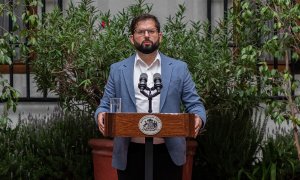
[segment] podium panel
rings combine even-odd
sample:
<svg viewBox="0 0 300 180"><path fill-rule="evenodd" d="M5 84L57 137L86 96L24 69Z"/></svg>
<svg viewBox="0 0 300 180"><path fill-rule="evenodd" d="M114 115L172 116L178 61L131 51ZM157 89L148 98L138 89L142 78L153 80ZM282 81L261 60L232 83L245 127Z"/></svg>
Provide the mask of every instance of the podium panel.
<svg viewBox="0 0 300 180"><path fill-rule="evenodd" d="M195 133L194 127L194 123L195 115L186 113L105 113L105 129L104 136L115 137L173 137L177 136L184 137L194 137Z"/></svg>

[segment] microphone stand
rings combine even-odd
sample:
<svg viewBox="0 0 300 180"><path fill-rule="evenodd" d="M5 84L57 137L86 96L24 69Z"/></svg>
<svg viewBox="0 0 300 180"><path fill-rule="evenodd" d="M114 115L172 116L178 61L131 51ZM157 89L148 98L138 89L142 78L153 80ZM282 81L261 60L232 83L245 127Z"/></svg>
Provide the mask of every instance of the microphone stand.
<svg viewBox="0 0 300 180"><path fill-rule="evenodd" d="M151 94L151 91L156 89L157 88L153 87L150 89L149 87L145 87L145 89L141 89L140 91L143 95L147 97L148 99L149 104L148 113L152 113L152 98L160 94L160 91L155 92L157 93ZM149 94L146 93L145 90L149 90Z"/></svg>
<svg viewBox="0 0 300 180"><path fill-rule="evenodd" d="M153 180L153 137L145 137L145 180ZM141 88L140 87L140 92L145 96L148 98L149 106L148 113L152 113L152 98L160 94L160 91L155 87L157 86L152 87L151 89L145 85L147 87ZM157 89L156 93L152 94L151 93L152 89L153 90ZM146 93L145 90L149 90L149 94Z"/></svg>

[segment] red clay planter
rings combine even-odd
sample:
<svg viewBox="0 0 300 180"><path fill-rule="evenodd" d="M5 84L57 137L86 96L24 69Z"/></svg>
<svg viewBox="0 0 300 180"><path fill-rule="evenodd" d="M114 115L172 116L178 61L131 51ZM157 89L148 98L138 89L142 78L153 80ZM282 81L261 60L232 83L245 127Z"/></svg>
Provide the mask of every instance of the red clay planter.
<svg viewBox="0 0 300 180"><path fill-rule="evenodd" d="M92 149L93 162L94 168L94 176L95 180L117 180L117 174L116 170L112 167L112 157L113 141L109 139L92 139L88 142ZM183 167L183 180L191 180L193 163L193 157L194 157L197 146L197 142L194 140L190 140L188 141L187 142L187 154L186 163Z"/></svg>

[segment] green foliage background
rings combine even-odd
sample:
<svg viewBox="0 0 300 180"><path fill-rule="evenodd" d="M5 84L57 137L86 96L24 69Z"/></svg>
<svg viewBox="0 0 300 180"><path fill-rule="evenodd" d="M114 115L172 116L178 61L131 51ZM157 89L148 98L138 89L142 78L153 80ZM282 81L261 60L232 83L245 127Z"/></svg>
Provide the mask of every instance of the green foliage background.
<svg viewBox="0 0 300 180"><path fill-rule="evenodd" d="M20 119L16 127L13 128L9 126L6 128L0 130L0 139L1 143L0 150L1 157L0 164L0 178L3 179L93 179L93 171L91 150L88 144L88 139L100 137L98 131L91 117L80 113L63 113L59 110L55 110L51 115L43 116L36 116L30 115L24 119Z"/></svg>
<svg viewBox="0 0 300 180"><path fill-rule="evenodd" d="M277 38L269 41L260 41L268 32L264 24L268 19L260 20L252 10L252 1L233 1L239 11L230 13L228 19L222 21L210 31L209 24L202 22L186 22L184 15L186 10L184 5L179 5L177 13L173 16L168 16L166 24L162 28L164 36L160 51L172 57L186 61L207 110L208 120L206 127L197 139L199 144L194 163L193 179L256 179L297 178L299 173L299 162L295 160L295 149L291 148L292 140L288 135L274 140L270 138L264 142L266 119L262 114L261 104L269 94L267 91L270 75L278 74L268 70L265 64L259 63L264 61L262 54L267 52L280 57L282 53ZM88 139L98 136L91 115L97 106L106 82L110 65L135 53L128 40L129 32L129 24L134 16L143 13L151 12L152 5L140 0L117 14L113 16L108 12L99 12L91 5L92 1L84 0L78 4L71 4L64 16L58 8L44 16L43 21L35 16L27 19L35 28L24 33L30 37L29 44L31 49L24 49L25 52L35 52L36 59L32 62L39 90L44 91L49 90L59 95L61 104L65 113L55 113L49 118L28 118L28 122L20 121L16 128L5 126L1 127L0 137L4 144L0 149L1 156L0 165L1 179L28 179L64 179L92 179L91 157L90 150L87 144ZM269 12L261 5L261 14ZM10 40L6 40L2 47L9 45ZM263 153L263 159L258 155ZM267 31L253 31L258 29Z"/></svg>

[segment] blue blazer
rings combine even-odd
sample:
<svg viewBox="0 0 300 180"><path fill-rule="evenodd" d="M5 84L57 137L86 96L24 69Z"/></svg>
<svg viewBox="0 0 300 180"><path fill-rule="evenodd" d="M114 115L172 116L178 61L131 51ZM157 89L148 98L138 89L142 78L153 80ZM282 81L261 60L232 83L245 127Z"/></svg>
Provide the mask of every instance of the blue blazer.
<svg viewBox="0 0 300 180"><path fill-rule="evenodd" d="M186 113L193 113L198 115L203 120L203 127L206 121L206 116L205 109L196 90L195 85L185 62L173 59L160 53L161 59L161 75L163 87L161 90L160 101L160 113L180 113L181 104L184 104ZM133 77L135 54L133 56L111 65L108 81L105 87L104 94L95 113L95 118L97 123L98 112L109 112L109 99L113 97L122 98L122 112L136 112L135 95ZM126 169L128 148L130 141L130 137L115 137L114 140L112 165L114 168L122 170ZM170 138L164 138L169 153L174 163L179 166L184 164L186 160L186 142L185 137L172 137Z"/></svg>

